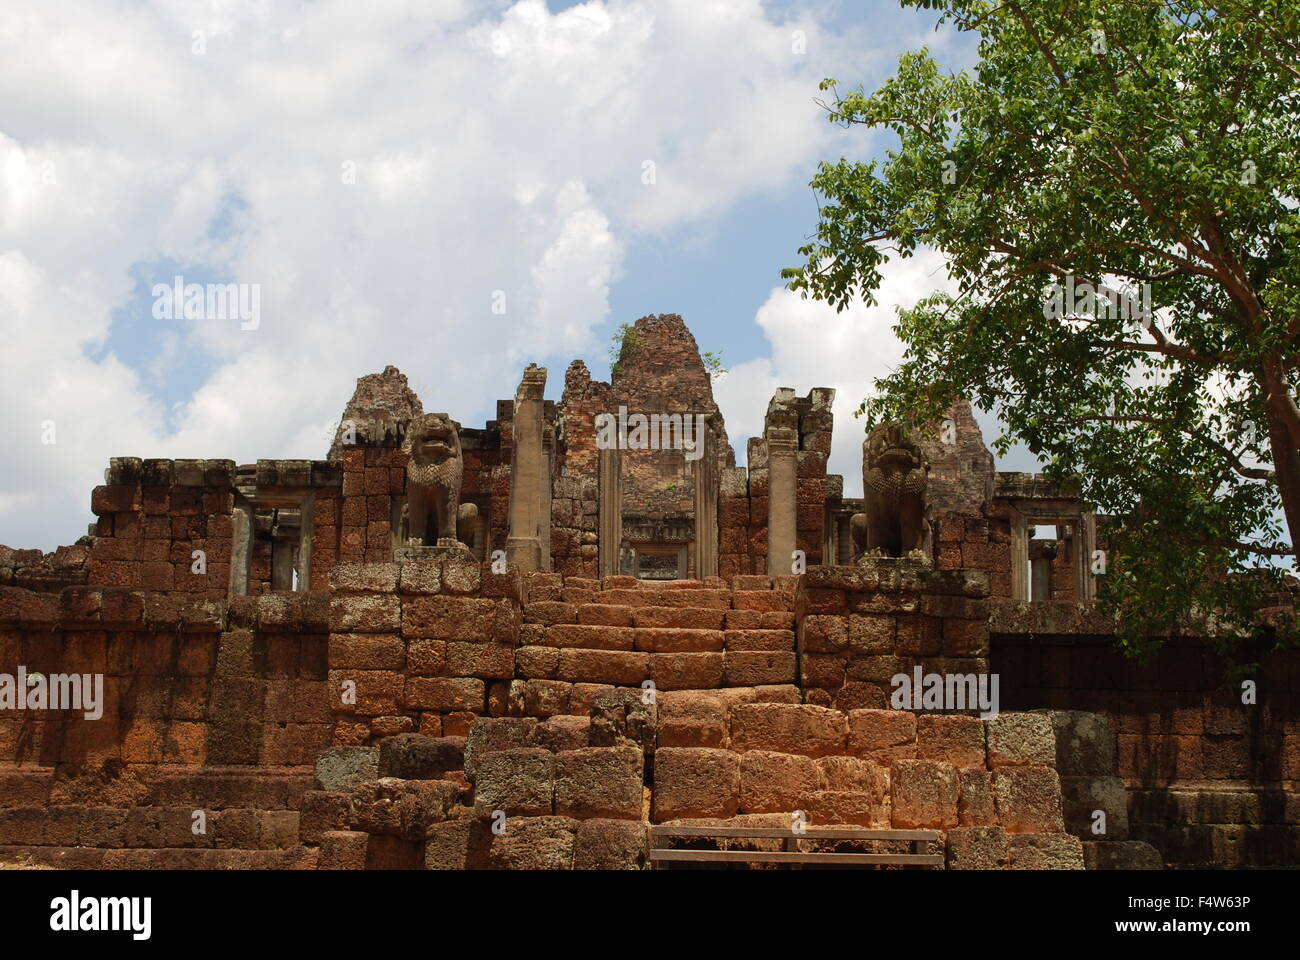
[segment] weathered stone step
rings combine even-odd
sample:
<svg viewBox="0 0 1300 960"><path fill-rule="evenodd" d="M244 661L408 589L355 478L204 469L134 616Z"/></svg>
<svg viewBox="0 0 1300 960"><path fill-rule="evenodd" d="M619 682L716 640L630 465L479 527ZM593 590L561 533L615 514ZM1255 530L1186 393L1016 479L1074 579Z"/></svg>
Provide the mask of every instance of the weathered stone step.
<svg viewBox="0 0 1300 960"><path fill-rule="evenodd" d="M727 651L782 651L793 652L795 648L795 633L789 629L744 629L732 630L724 630L724 646Z"/></svg>
<svg viewBox="0 0 1300 960"><path fill-rule="evenodd" d="M537 572L527 576L527 595L532 601L551 600L563 600L567 602L587 602L592 595L621 591L634 591L648 593L682 592L699 593L743 591L748 592L758 591L777 592L789 597L793 597L799 578L792 576L739 575L728 578L708 577L701 580L645 580L627 576L617 576L598 579Z"/></svg>
<svg viewBox="0 0 1300 960"><path fill-rule="evenodd" d="M639 627L633 629L635 648L649 652L662 653L682 653L720 651L724 648L724 633L717 629L700 629L669 627Z"/></svg>
<svg viewBox="0 0 1300 960"><path fill-rule="evenodd" d="M634 649L633 628L602 625L580 624L556 624L546 628L542 635L542 645L554 647L613 651L629 651Z"/></svg>
<svg viewBox="0 0 1300 960"><path fill-rule="evenodd" d="M777 629L728 630L681 627L636 627L576 624L557 624L546 628L541 634L541 645L560 648L617 651L638 651L654 653L700 653L726 650L737 651L795 651L794 631Z"/></svg>
<svg viewBox="0 0 1300 960"><path fill-rule="evenodd" d="M565 578L564 585L604 591L620 589L660 590L728 590L732 588L725 579L716 576L703 579L653 580L626 576L603 577L598 581L587 579Z"/></svg>
<svg viewBox="0 0 1300 960"><path fill-rule="evenodd" d="M134 782L144 790L134 801L141 806L161 807L191 805L192 809L256 808L263 809L296 809L304 792L311 789L313 771L311 766L258 766L217 765L201 768L178 764L141 764L133 767ZM92 778L54 777L54 769L25 764L0 763L0 809L19 806L54 805L110 806L117 802L112 781L100 782Z"/></svg>
<svg viewBox="0 0 1300 960"><path fill-rule="evenodd" d="M793 629L794 613L788 606L778 609L727 609L716 606L681 606L635 605L592 602L536 601L523 605L522 623L549 626L560 624L577 624L593 626L676 627L700 629L751 630Z"/></svg>
<svg viewBox="0 0 1300 960"><path fill-rule="evenodd" d="M647 606L633 609L633 625L639 628L665 628L669 627L719 630L723 628L729 611L705 607L686 607Z"/></svg>
<svg viewBox="0 0 1300 960"><path fill-rule="evenodd" d="M244 808L216 810L203 806L135 807L56 805L0 808L0 843L35 847L103 844L122 848L208 848L254 850L285 850L299 845L299 813L295 810L267 810ZM202 822L204 832L194 833L194 827ZM205 814L201 820L194 818L199 809Z"/></svg>
<svg viewBox="0 0 1300 960"><path fill-rule="evenodd" d="M793 610L764 611L749 609L733 610L726 611L725 628L729 630L738 629L793 629L795 620Z"/></svg>
<svg viewBox="0 0 1300 960"><path fill-rule="evenodd" d="M633 649L608 649L569 647L526 646L519 649L519 672L528 680L556 680L574 684L603 684L638 687L649 679L660 689L676 690L787 684L795 682L796 656L792 649L742 649L689 652L651 652ZM637 630L624 628L634 644Z"/></svg>
<svg viewBox="0 0 1300 960"><path fill-rule="evenodd" d="M762 611L789 611L793 610L794 599L792 595L776 590L735 590L731 597L733 607L738 610L746 609Z"/></svg>
<svg viewBox="0 0 1300 960"><path fill-rule="evenodd" d="M672 607L701 607L726 610L732 606L732 592L724 589L709 589L675 590L619 588L601 591L592 595L590 602L601 604L613 604L637 607L653 606Z"/></svg>
<svg viewBox="0 0 1300 960"><path fill-rule="evenodd" d="M718 589L726 590L731 589L730 585L720 577L711 577L704 580L635 580L636 588L646 590L685 590Z"/></svg>
<svg viewBox="0 0 1300 960"><path fill-rule="evenodd" d="M205 849L184 848L110 849L88 847L0 845L0 864L30 864L70 870L130 870L230 870L263 869L267 870L316 869L318 851L301 846L286 850Z"/></svg>

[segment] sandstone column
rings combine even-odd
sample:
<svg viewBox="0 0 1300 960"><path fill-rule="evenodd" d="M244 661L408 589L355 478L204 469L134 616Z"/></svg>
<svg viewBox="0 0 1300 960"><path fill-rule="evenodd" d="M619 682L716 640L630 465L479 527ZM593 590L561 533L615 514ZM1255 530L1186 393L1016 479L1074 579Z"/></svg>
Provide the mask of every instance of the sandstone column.
<svg viewBox="0 0 1300 960"><path fill-rule="evenodd" d="M1077 554L1075 560L1075 567L1077 579L1077 602L1087 603L1096 600L1096 578L1091 572L1094 552L1097 548L1096 519L1095 511L1082 511L1076 529L1076 542Z"/></svg>
<svg viewBox="0 0 1300 960"><path fill-rule="evenodd" d="M515 398L513 427L514 439L509 514L509 529L506 546L508 562L525 573L543 569L541 524L549 522L549 516L542 518L543 484L549 483L543 446L544 396L547 370L531 364L526 368Z"/></svg>
<svg viewBox="0 0 1300 960"><path fill-rule="evenodd" d="M1012 507L1010 513L1010 541L1012 598L1018 601L1027 603L1030 599L1029 564L1029 539L1027 518L1021 511Z"/></svg>
<svg viewBox="0 0 1300 960"><path fill-rule="evenodd" d="M487 549L490 535L488 512L484 511L478 514L475 520L474 553L475 557L481 562L489 558Z"/></svg>
<svg viewBox="0 0 1300 960"><path fill-rule="evenodd" d="M294 546L293 541L283 536L273 537L271 553L271 589L276 591L293 590L293 576L295 568L293 552Z"/></svg>
<svg viewBox="0 0 1300 960"><path fill-rule="evenodd" d="M1029 577L1029 598L1033 603L1052 600L1051 593L1052 557L1043 550L1038 548L1031 540L1029 555L1030 572Z"/></svg>
<svg viewBox="0 0 1300 960"><path fill-rule="evenodd" d="M694 503L695 523L694 537L695 559L695 575L698 579L718 575L718 512L719 484L712 418L706 419L701 436L696 438L702 454L694 463L695 499Z"/></svg>
<svg viewBox="0 0 1300 960"><path fill-rule="evenodd" d="M314 506L315 494L314 490L304 496L300 512L301 522L298 556L298 582L300 590L306 591L311 589L311 563L314 535Z"/></svg>
<svg viewBox="0 0 1300 960"><path fill-rule="evenodd" d="M786 426L769 426L765 432L768 449L768 576L791 574L792 554L796 547L796 486L798 441L796 429Z"/></svg>
<svg viewBox="0 0 1300 960"><path fill-rule="evenodd" d="M253 511L251 505L237 494L234 508L231 515L232 527L232 549L229 592L230 596L242 596L248 593L252 552L253 526Z"/></svg>
<svg viewBox="0 0 1300 960"><path fill-rule="evenodd" d="M599 449L598 504L598 563L600 577L619 575L622 526L621 458L619 449L612 447Z"/></svg>
<svg viewBox="0 0 1300 960"><path fill-rule="evenodd" d="M540 496L539 517L539 533L541 564L541 570L552 571L551 521L552 515L552 466L554 459L555 430L552 424L543 423L543 454L541 474L539 485Z"/></svg>

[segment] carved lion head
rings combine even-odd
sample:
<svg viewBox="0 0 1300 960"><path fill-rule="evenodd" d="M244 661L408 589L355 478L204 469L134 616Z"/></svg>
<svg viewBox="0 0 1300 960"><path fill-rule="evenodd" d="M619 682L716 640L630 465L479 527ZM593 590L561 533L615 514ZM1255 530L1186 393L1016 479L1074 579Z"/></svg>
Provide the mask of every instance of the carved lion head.
<svg viewBox="0 0 1300 960"><path fill-rule="evenodd" d="M444 413L429 413L412 420L407 429L402 448L414 464L440 464L450 460L460 460L461 450L459 435L459 425Z"/></svg>
<svg viewBox="0 0 1300 960"><path fill-rule="evenodd" d="M864 464L884 470L896 470L905 471L927 467L923 452L900 423L885 423L874 427L869 433L864 444Z"/></svg>

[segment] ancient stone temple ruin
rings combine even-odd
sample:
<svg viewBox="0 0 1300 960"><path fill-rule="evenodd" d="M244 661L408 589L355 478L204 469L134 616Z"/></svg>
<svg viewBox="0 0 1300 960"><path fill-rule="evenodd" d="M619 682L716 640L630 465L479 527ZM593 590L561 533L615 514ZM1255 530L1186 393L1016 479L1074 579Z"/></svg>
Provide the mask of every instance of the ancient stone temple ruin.
<svg viewBox="0 0 1300 960"><path fill-rule="evenodd" d="M573 361L556 400L547 400L548 370L530 364L486 424L459 423L456 411L427 411L396 367L360 379L323 460L113 460L90 498L96 520L86 537L54 552L0 549L0 719L0 858L70 867L481 868L646 868L670 851L728 850L736 866L770 851L865 852L888 862L908 831L925 831L914 849L929 866L983 869L1278 865L1300 862L1300 660L1277 654L1263 668L1255 706L1221 689L1221 663L1196 637L1171 640L1154 663L1138 667L1115 652L1113 626L1092 607L1104 527L1083 502L1034 475L997 472L967 403L929 430L882 424L863 437L863 498L845 497L842 477L829 474L833 390L778 389L740 468L695 342L679 316L643 317L607 384ZM750 838L707 839L717 826L752 828ZM895 833L817 836L818 827Z"/></svg>

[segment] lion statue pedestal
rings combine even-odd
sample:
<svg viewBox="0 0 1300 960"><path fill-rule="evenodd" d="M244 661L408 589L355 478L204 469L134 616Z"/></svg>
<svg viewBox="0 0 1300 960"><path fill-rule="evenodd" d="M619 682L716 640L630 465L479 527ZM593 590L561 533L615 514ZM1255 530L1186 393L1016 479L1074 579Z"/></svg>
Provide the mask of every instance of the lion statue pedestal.
<svg viewBox="0 0 1300 960"><path fill-rule="evenodd" d="M435 545L426 545L409 542L406 546L397 548L394 552L395 562L410 561L451 560L477 561L476 558L465 543L454 539L440 539Z"/></svg>

